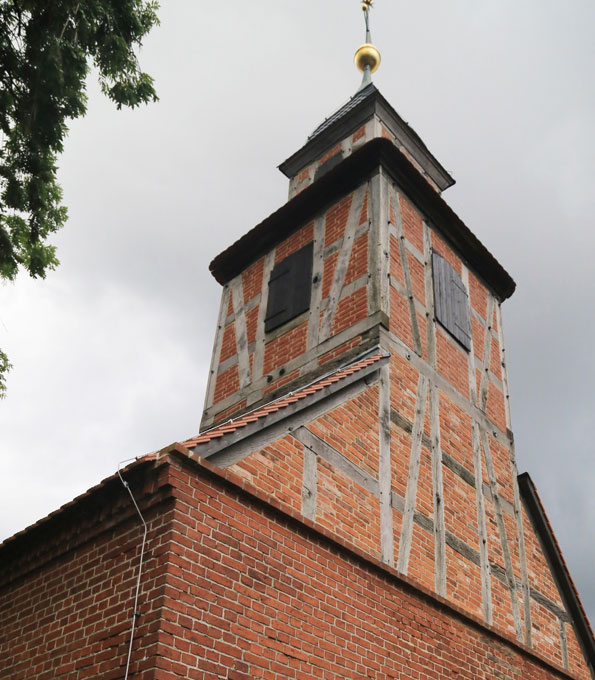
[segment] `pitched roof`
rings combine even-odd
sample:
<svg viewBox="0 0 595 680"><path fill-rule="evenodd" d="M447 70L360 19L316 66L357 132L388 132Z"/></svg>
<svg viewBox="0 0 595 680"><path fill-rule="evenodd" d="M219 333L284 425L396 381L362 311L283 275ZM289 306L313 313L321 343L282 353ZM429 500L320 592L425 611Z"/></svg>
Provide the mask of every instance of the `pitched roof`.
<svg viewBox="0 0 595 680"><path fill-rule="evenodd" d="M201 444L205 444L215 439L221 438L242 428L251 423L262 421L266 425L266 417L283 409L333 384L338 382L379 361L387 356L383 351L377 351L373 354L368 355L350 364L323 376L312 383L302 388L288 394L260 408L224 423L183 442L182 445L188 448L193 448Z"/></svg>
<svg viewBox="0 0 595 680"><path fill-rule="evenodd" d="M341 107L316 128L308 138L308 142L320 134L353 109L361 102L365 100L368 96L377 91L377 89L373 83L359 91L353 96Z"/></svg>
<svg viewBox="0 0 595 680"><path fill-rule="evenodd" d="M273 247L309 221L335 199L348 193L366 181L381 165L415 204L438 232L462 257L476 274L480 277L502 301L514 293L516 283L502 266L409 161L389 139L377 138L368 142L285 204L274 213L217 256L210 264L210 271L219 283L225 284Z"/></svg>
<svg viewBox="0 0 595 680"><path fill-rule="evenodd" d="M440 190L443 191L454 184L455 180L430 151L418 134L398 113L372 83L356 94L314 130L304 145L282 163L279 168L290 180L304 168L351 134L374 117L378 118L393 136L397 147L403 148L408 156L414 159Z"/></svg>
<svg viewBox="0 0 595 680"><path fill-rule="evenodd" d="M543 549L566 606L567 611L575 625L578 639L592 674L595 672L595 639L592 628L567 565L559 544L534 483L528 473L524 473L518 476L519 488L527 512L537 533Z"/></svg>
<svg viewBox="0 0 595 680"><path fill-rule="evenodd" d="M10 548L14 544L23 538L36 532L45 530L46 524L58 520L71 512L77 512L80 520L81 506L86 502L91 502L98 492L107 489L111 484L121 485L121 474L125 474L134 468L138 468L152 462L156 461L162 452L153 452L148 454L142 455L130 460L131 462L103 480L49 514L0 542L0 552Z"/></svg>

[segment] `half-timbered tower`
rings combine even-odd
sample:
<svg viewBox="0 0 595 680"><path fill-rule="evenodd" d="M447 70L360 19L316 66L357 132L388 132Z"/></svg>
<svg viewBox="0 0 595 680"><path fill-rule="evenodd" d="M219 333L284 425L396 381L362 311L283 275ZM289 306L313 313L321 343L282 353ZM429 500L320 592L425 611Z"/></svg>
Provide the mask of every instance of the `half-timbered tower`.
<svg viewBox="0 0 595 680"><path fill-rule="evenodd" d="M595 677L595 643L591 628L533 483L527 475L517 476L500 305L515 291L511 277L441 197L454 180L370 81L380 58L369 38L355 55L365 77L358 93L313 132L304 145L280 166L289 180L289 201L212 261L211 271L223 289L201 430L196 437L140 459L66 506L0 545L0 676L9 680L80 680L84 678L158 680L452 680L587 680ZM367 20L370 0L362 0Z"/></svg>
<svg viewBox="0 0 595 680"><path fill-rule="evenodd" d="M588 677L593 663L592 635L581 607L545 549L546 538L536 530L539 505L529 477L517 477L510 413L501 305L516 289L512 278L441 197L455 181L366 76L359 92L311 133L305 145L279 166L289 180L289 201L215 259L210 269L223 288L201 434L185 444L198 455L230 471L361 550L580 677Z"/></svg>

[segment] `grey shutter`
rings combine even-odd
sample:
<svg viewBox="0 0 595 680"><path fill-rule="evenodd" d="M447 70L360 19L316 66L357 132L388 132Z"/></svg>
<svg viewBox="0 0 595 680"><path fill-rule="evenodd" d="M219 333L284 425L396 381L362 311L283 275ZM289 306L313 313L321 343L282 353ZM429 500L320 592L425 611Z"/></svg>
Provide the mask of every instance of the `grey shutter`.
<svg viewBox="0 0 595 680"><path fill-rule="evenodd" d="M453 327L452 332L456 339L468 350L470 350L471 344L471 334L469 314L468 296L464 285L461 279L455 271L451 269L452 273L451 284L451 294L453 301Z"/></svg>
<svg viewBox="0 0 595 680"><path fill-rule="evenodd" d="M436 318L466 349L470 350L471 331L470 326L468 296L462 280L457 273L444 258L434 252L432 256L432 262L434 281L434 290Z"/></svg>
<svg viewBox="0 0 595 680"><path fill-rule="evenodd" d="M434 252L432 255L432 263L434 279L434 292L436 317L446 328L451 315L449 311L448 304L450 285L449 265L441 256Z"/></svg>
<svg viewBox="0 0 595 680"><path fill-rule="evenodd" d="M273 330L307 310L310 306L313 251L313 242L309 244L286 258L275 266L270 274L268 300L265 321L265 333Z"/></svg>

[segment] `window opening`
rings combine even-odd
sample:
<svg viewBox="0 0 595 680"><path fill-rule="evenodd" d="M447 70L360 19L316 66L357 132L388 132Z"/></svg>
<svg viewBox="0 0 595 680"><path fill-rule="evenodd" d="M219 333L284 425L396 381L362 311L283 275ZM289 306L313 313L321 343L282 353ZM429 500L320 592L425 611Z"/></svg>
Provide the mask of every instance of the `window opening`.
<svg viewBox="0 0 595 680"><path fill-rule="evenodd" d="M267 309L265 320L265 332L269 332L298 316L308 309L310 304L312 281L313 242L307 245L289 256L276 265L270 273Z"/></svg>
<svg viewBox="0 0 595 680"><path fill-rule="evenodd" d="M455 270L442 256L433 251L432 260L436 318L453 337L469 351L471 346L471 329L470 325L468 295L462 280Z"/></svg>

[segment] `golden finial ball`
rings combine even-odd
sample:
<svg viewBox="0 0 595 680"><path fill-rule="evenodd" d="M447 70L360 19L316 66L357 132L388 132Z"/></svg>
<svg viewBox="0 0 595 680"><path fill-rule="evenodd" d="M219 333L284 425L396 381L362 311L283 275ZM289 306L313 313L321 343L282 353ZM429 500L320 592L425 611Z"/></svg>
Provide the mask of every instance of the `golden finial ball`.
<svg viewBox="0 0 595 680"><path fill-rule="evenodd" d="M366 66L369 66L371 73L374 73L379 67L381 60L381 56L379 51L373 44L365 43L358 48L354 56L354 60L357 67L361 72L365 71Z"/></svg>

